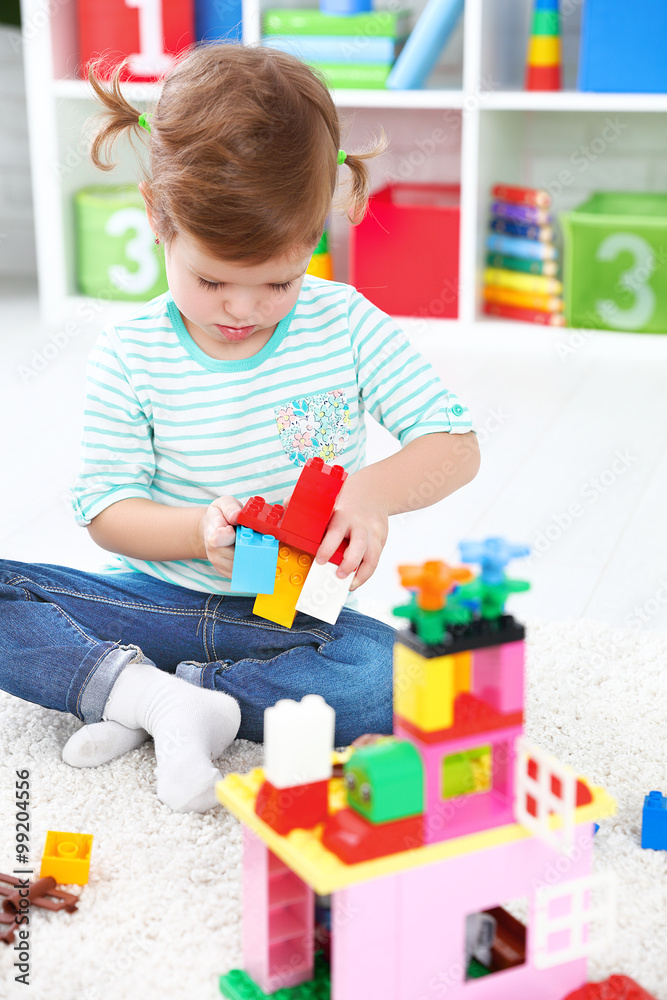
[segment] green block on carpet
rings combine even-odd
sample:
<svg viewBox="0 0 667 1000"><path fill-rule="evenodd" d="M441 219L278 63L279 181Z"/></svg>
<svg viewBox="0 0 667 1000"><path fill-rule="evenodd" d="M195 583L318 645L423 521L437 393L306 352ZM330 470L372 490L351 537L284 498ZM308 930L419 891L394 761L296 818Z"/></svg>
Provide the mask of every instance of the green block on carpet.
<svg viewBox="0 0 667 1000"><path fill-rule="evenodd" d="M328 964L322 959L316 956L315 965L315 975L313 979L299 985L282 989L270 994L263 992L245 971L236 969L220 977L219 984L221 994L231 1000L330 1000L331 993L330 980L330 970Z"/></svg>

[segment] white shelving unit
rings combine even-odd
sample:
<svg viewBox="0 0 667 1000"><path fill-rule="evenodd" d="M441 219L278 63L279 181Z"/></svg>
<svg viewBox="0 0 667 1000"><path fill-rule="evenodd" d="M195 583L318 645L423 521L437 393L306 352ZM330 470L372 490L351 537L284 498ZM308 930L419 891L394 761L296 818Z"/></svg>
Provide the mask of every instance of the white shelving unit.
<svg viewBox="0 0 667 1000"><path fill-rule="evenodd" d="M369 133L381 125L391 138L390 152L371 165L374 187L393 180L458 182L461 186L460 277L459 319L449 323L498 328L510 336L512 324L484 319L480 311L479 276L483 267L486 215L491 184L501 181L551 189L556 214L579 203L596 189L667 190L667 119L667 95L607 94L580 93L575 90L581 5L569 4L563 19L564 91L557 93L526 93L522 88L532 0L466 0L464 17L433 76L434 85L419 91L338 91L334 96L346 128L345 147L356 149ZM77 78L79 60L75 0L62 0L47 13L41 0L22 0L26 79L42 317L47 323L84 325L132 312L135 303L107 303L80 297L75 287L73 193L88 183L127 183L136 180L136 160L130 149L118 149L119 165L112 174L102 175L89 164L82 129L95 107L87 83ZM244 41L250 45L259 42L262 8L277 5L280 0L244 0ZM332 238L337 277L347 278L347 222L335 217ZM158 92L155 84L127 84L127 98L148 111ZM426 0L405 0L417 17ZM530 326L530 335L540 337L545 331ZM303 6L303 0L289 0L289 6Z"/></svg>

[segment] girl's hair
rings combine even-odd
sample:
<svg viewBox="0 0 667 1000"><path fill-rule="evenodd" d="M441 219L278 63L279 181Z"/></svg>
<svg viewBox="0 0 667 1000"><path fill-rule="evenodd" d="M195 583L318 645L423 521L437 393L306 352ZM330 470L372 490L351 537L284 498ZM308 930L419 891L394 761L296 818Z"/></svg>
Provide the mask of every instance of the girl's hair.
<svg viewBox="0 0 667 1000"><path fill-rule="evenodd" d="M107 86L99 80L100 64L92 65L88 77L104 109L92 143L91 160L104 171L116 165L108 158L116 140L126 129L149 141L149 172L144 171L154 223L160 239L167 244L176 233L188 234L212 257L257 264L274 257L314 248L322 234L337 183L340 125L335 106L323 81L296 57L268 48L223 44L193 49L166 77L155 111L149 116L150 134L138 124L139 113L123 96L120 86L121 66ZM348 154L345 163L353 175L346 206L350 220L357 223L366 211L370 187L365 160L384 150L386 143L383 135L362 153Z"/></svg>

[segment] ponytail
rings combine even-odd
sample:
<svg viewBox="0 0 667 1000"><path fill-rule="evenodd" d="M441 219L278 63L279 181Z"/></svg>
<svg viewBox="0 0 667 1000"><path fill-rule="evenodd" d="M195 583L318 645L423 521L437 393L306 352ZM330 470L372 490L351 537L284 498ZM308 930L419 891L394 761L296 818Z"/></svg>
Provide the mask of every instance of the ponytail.
<svg viewBox="0 0 667 1000"><path fill-rule="evenodd" d="M386 150L388 143L387 135L381 129L379 136L367 145L365 149L358 153L347 153L343 164L351 170L350 183L341 200L351 224L357 224L362 220L366 213L370 196L370 173L365 161L381 154Z"/></svg>
<svg viewBox="0 0 667 1000"><path fill-rule="evenodd" d="M116 141L125 129L135 129L134 135L140 135L144 128L139 123L140 112L129 103L122 93L120 87L120 76L128 60L118 66L108 86L104 85L101 80L101 71L104 64L101 59L89 65L88 78L95 95L104 107L97 118L90 151L91 160L96 167L104 171L110 171L117 163L109 158Z"/></svg>

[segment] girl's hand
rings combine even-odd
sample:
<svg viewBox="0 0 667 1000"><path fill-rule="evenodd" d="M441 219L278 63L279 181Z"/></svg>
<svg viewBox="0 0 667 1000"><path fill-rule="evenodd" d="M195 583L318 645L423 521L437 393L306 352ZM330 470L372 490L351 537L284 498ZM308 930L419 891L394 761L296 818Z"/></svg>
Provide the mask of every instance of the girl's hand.
<svg viewBox="0 0 667 1000"><path fill-rule="evenodd" d="M239 513L243 505L235 498L231 496L221 496L211 503L202 516L199 525L199 535L206 553L206 557L218 573L225 578L231 579L234 555L235 529Z"/></svg>
<svg viewBox="0 0 667 1000"><path fill-rule="evenodd" d="M338 497L335 509L316 557L318 563L326 563L345 537L349 540L345 554L336 574L342 579L357 570L350 590L355 590L369 579L375 570L387 539L389 514L385 501L373 490L366 474L367 470L363 469L348 477Z"/></svg>

